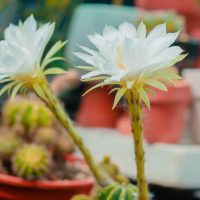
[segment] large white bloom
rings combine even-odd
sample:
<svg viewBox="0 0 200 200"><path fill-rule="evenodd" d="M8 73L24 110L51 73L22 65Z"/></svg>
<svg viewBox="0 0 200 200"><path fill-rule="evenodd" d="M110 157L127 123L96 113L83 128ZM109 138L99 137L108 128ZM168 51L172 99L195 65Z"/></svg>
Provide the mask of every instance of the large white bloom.
<svg viewBox="0 0 200 200"><path fill-rule="evenodd" d="M87 79L96 76L107 75L108 77L105 81L127 82L127 86L131 87L140 74L147 74L152 74L151 73L171 66L177 61L181 59L180 55L183 51L180 47L176 46L171 46L174 42L178 36L179 32L175 33L166 33L166 24L162 24L157 26L148 34L146 32L146 27L142 22L136 29L134 25L124 22L117 29L111 26L106 26L103 31L103 35L96 33L93 35L89 35L88 37L91 43L93 43L97 50L97 51L89 49L85 47L80 47L87 53L81 53L79 52L73 53L78 57L95 68L87 68L92 70L88 73L82 76L82 79Z"/></svg>
<svg viewBox="0 0 200 200"><path fill-rule="evenodd" d="M12 24L5 30L4 35L4 40L0 41L0 83L6 82L8 84L0 91L0 95L8 90L13 89L13 95L15 95L19 89L23 87L23 86L31 88L38 87L41 81L42 77L46 74L63 73L63 71L57 68L53 68L45 70L45 67L51 62L63 59L59 57L53 57L53 55L65 45L65 42L58 41L49 51L46 55L42 61L42 59L45 48L51 37L53 33L55 27L54 23L47 23L43 25L38 28L36 21L32 15L23 22L22 24L21 20L17 26Z"/></svg>
<svg viewBox="0 0 200 200"><path fill-rule="evenodd" d="M101 82L90 89L86 93L98 87L106 85L115 84L120 86L115 88L111 91L117 91L113 107L114 109L121 97L125 94L127 90L131 90L137 92L148 107L151 107L147 93L150 92L154 92L147 86L152 86L161 90L168 91L165 82L167 81L171 83L176 79L180 79L180 76L165 70L172 66L177 62L183 59L186 55L181 53L184 51L178 46L171 46L175 41L179 33L166 33L166 24L157 25L151 32L147 34L145 25L141 22L137 28L130 23L124 22L117 29L111 26L106 26L103 31L103 36L97 33L88 36L90 42L94 44L97 50L93 50L86 47L80 46L86 53L76 52L74 53L77 57L83 60L91 66L77 66L77 67L91 71L82 76L82 79L87 81L96 80L101 80Z"/></svg>

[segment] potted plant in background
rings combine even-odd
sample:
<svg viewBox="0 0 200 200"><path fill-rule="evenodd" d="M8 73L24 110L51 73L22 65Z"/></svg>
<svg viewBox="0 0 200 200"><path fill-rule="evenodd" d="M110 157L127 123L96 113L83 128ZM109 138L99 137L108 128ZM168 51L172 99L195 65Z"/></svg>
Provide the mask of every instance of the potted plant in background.
<svg viewBox="0 0 200 200"><path fill-rule="evenodd" d="M67 133L60 126L49 109L41 102L37 98L25 99L21 97L17 97L14 102L9 101L4 105L2 115L2 121L0 129L0 161L1 165L0 170L0 198L3 199L13 200L40 199L55 199L60 200L65 199L69 199L76 194L82 193L89 194L94 184L94 181L91 176L87 167L83 161L72 154L74 150L74 146L73 142Z"/></svg>
<svg viewBox="0 0 200 200"><path fill-rule="evenodd" d="M184 4L182 0L175 0L177 1L171 0L163 2L158 0L136 0L136 5L141 8L143 8L149 10L175 10L179 13L185 15L186 19L186 26L188 31L192 31L195 28L199 26L199 20L200 14L199 10L200 8L198 1L199 0L184 0Z"/></svg>
<svg viewBox="0 0 200 200"><path fill-rule="evenodd" d="M79 125L89 127L98 127L111 128L115 128L117 121L121 114L121 110L120 109L116 109L112 111L112 107L114 98L114 94L108 94L109 92L109 87L104 86L106 87L100 88L98 88L82 98L79 109L77 114L76 121ZM92 86L91 84L87 84L87 86L84 91L86 91ZM101 103L97 104L97 99L99 103L100 102ZM98 108L98 114L96 110L96 109Z"/></svg>

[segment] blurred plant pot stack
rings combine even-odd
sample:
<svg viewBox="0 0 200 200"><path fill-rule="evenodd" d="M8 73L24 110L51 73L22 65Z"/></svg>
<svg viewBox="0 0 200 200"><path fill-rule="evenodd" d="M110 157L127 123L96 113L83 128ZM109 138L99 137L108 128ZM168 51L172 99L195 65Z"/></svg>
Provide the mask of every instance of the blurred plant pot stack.
<svg viewBox="0 0 200 200"><path fill-rule="evenodd" d="M189 32L194 30L194 29L200 25L200 4L198 0L170 0L166 1L154 0L136 0L136 5L139 7L150 10L164 9L167 10L175 10L180 13L186 16L186 25L187 29Z"/></svg>
<svg viewBox="0 0 200 200"><path fill-rule="evenodd" d="M188 124L189 126L189 133L191 134L192 142L196 144L200 144L200 105L200 90L199 86L200 74L200 70L198 69L187 69L185 70L184 70L183 74L185 78L189 83L191 87L192 95L192 100L190 112L190 119Z"/></svg>
<svg viewBox="0 0 200 200"><path fill-rule="evenodd" d="M78 112L77 113L77 123L82 126L93 127L107 127L114 128L116 124L116 122L120 115L120 111L118 109L112 110L113 103L114 99L114 95L113 94L109 94L109 88L104 86L96 89L90 92L81 99L80 107ZM86 91L94 85L88 84L86 88Z"/></svg>
<svg viewBox="0 0 200 200"><path fill-rule="evenodd" d="M154 96L150 96L151 106L150 110L144 107L143 113L144 119L144 135L147 142L151 143L158 142L175 143L179 142L184 130L185 120L187 110L191 99L191 95L190 88L187 82L182 80L183 81L177 81L177 87L175 88L172 86L168 86L168 92L161 91L156 89L152 90L157 94ZM128 114L126 111L117 123L117 128L121 133L126 135L131 133L130 123L130 119Z"/></svg>

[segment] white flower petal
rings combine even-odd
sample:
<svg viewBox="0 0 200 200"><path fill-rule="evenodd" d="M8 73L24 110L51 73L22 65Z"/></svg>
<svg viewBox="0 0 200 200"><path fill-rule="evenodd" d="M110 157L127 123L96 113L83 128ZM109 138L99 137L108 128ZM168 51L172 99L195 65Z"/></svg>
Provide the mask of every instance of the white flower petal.
<svg viewBox="0 0 200 200"><path fill-rule="evenodd" d="M147 37L147 41L153 41L159 38L159 37L163 37L166 36L166 24L161 24L159 25L158 25L149 33Z"/></svg>
<svg viewBox="0 0 200 200"><path fill-rule="evenodd" d="M40 64L42 56L42 55L47 44L52 36L53 33L55 28L55 24L48 24L50 23L46 24L42 26L37 30L36 35L37 40L35 41L35 45L34 52L38 52L36 56L37 58L38 63Z"/></svg>
<svg viewBox="0 0 200 200"><path fill-rule="evenodd" d="M126 22L122 23L119 27L119 33L126 37L135 38L136 38L137 34L135 26L133 24Z"/></svg>
<svg viewBox="0 0 200 200"><path fill-rule="evenodd" d="M110 78L111 81L115 81L118 82L122 80L120 79L124 79L123 78L126 74L126 72L122 72L119 74L117 74L110 77Z"/></svg>
<svg viewBox="0 0 200 200"><path fill-rule="evenodd" d="M5 40L6 40L12 43L16 43L16 44L25 46L22 35L21 35L19 27L16 26L11 24L12 25L8 25L10 26L6 28L4 32L4 36Z"/></svg>
<svg viewBox="0 0 200 200"><path fill-rule="evenodd" d="M179 34L179 32L175 32L177 33L169 33L164 37L159 38L155 41L151 42L151 45L150 43L148 47L149 49L148 54L148 58L150 58L150 59L154 56L156 56L166 48L167 48L174 43L177 38Z"/></svg>
<svg viewBox="0 0 200 200"><path fill-rule="evenodd" d="M24 22L22 27L24 34L24 35L28 37L27 39L32 39L36 36L34 34L36 31L37 26L36 21L33 16L32 14L31 16L27 18Z"/></svg>
<svg viewBox="0 0 200 200"><path fill-rule="evenodd" d="M83 46L79 45L80 48L83 49L83 50L91 55L95 55L99 53L98 52Z"/></svg>
<svg viewBox="0 0 200 200"><path fill-rule="evenodd" d="M146 37L146 27L142 21L138 26L137 31L137 37L140 39L144 40Z"/></svg>
<svg viewBox="0 0 200 200"><path fill-rule="evenodd" d="M171 46L173 47L170 47L165 50L151 61L147 67L150 71L154 71L160 69L165 68L165 66L161 64L163 63L167 63L173 60L180 55L183 51L180 47L176 46Z"/></svg>
<svg viewBox="0 0 200 200"><path fill-rule="evenodd" d="M105 26L105 28L103 30L103 37L107 40L111 40L115 37L117 37L118 33L118 31L116 30L117 29L111 26Z"/></svg>
<svg viewBox="0 0 200 200"><path fill-rule="evenodd" d="M79 52L73 52L74 55L87 63L94 66L93 56L91 56L91 55Z"/></svg>
<svg viewBox="0 0 200 200"><path fill-rule="evenodd" d="M96 70L94 71L90 71L92 72L86 73L86 74L81 76L82 81L84 79L90 78L96 76L104 74L101 72L103 71Z"/></svg>

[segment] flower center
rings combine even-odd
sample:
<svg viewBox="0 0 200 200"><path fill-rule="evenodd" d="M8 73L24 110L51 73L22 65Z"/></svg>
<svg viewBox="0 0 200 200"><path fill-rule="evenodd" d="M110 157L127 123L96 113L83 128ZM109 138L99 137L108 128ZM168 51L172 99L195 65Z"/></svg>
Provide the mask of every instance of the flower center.
<svg viewBox="0 0 200 200"><path fill-rule="evenodd" d="M119 47L117 47L116 51L117 49L118 58L117 56L116 66L120 69L125 70L125 68L123 64L123 52L121 48Z"/></svg>

